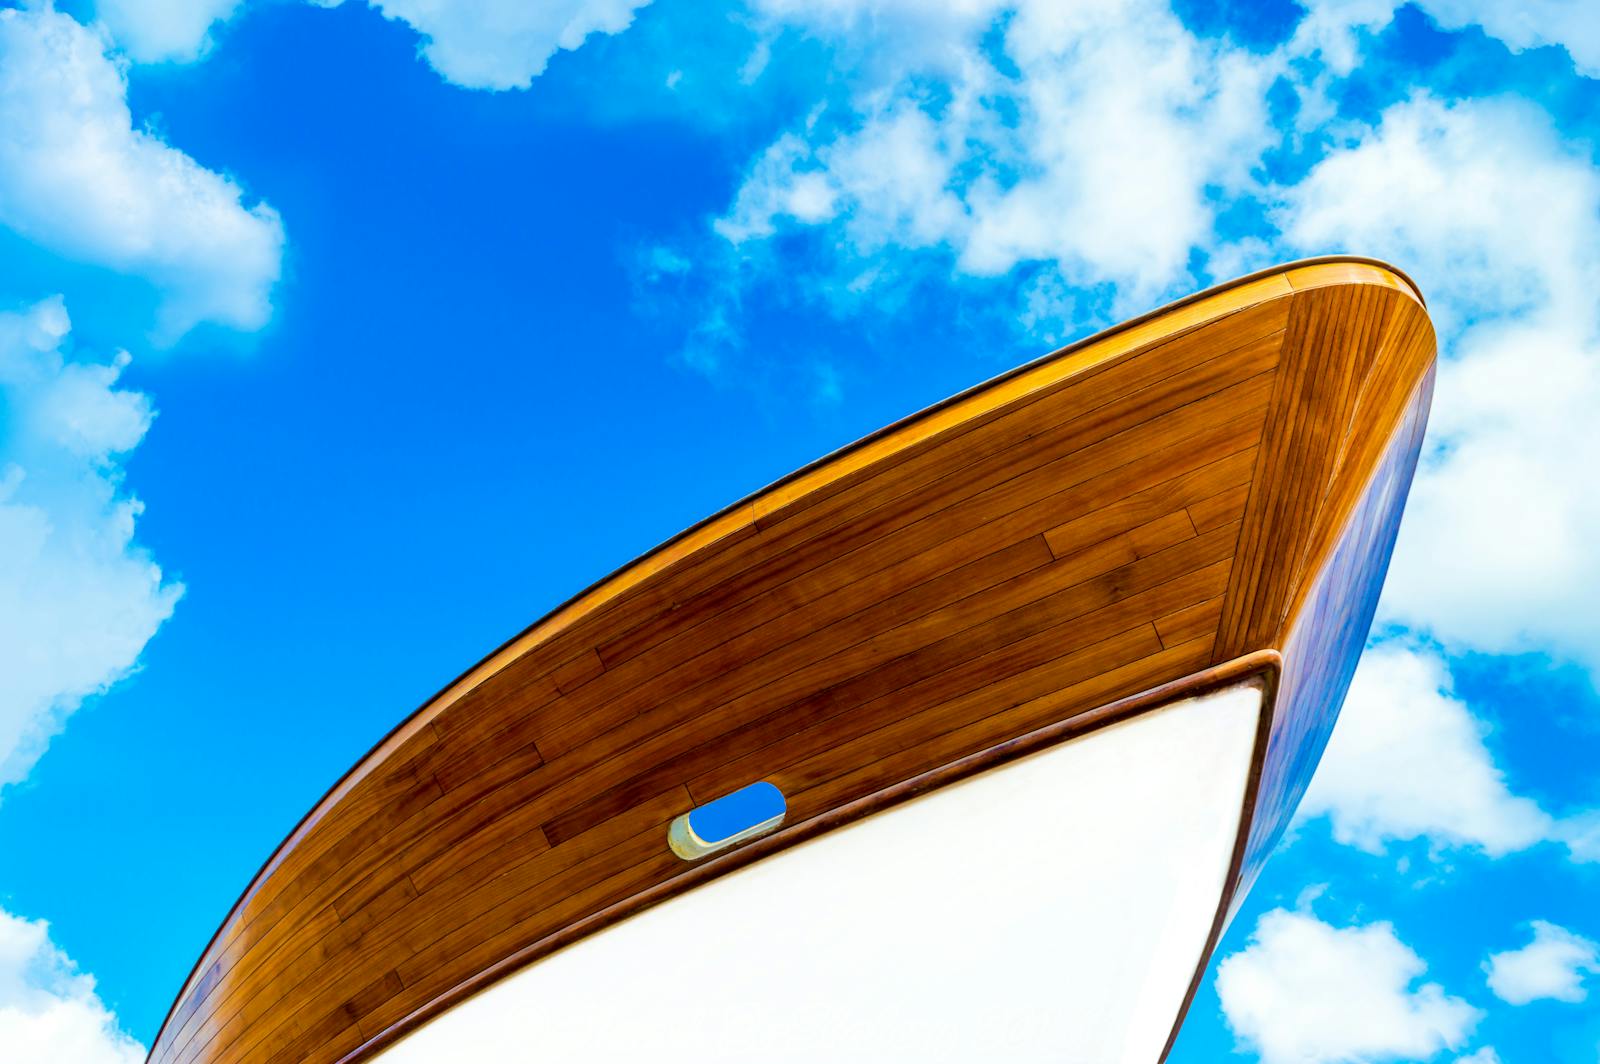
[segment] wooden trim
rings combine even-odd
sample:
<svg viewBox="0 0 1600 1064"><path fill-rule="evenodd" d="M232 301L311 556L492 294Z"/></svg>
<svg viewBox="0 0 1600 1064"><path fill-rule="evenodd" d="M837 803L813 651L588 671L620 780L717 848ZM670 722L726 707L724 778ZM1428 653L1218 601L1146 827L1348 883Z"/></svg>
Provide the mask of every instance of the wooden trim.
<svg viewBox="0 0 1600 1064"><path fill-rule="evenodd" d="M1274 652L1257 652L1271 655L1270 666L1262 668L1259 673L1264 684L1262 709L1257 722L1257 729L1235 841L1223 886L1208 934L1157 1064L1164 1064L1173 1049L1217 947L1228 925L1253 830L1262 774L1268 751L1283 664L1282 658Z"/></svg>

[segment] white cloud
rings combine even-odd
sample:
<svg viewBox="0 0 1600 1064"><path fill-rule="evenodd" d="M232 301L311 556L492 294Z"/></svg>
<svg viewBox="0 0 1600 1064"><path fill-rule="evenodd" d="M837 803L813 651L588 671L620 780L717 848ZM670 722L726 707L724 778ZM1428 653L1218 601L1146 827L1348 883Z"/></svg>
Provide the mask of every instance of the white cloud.
<svg viewBox="0 0 1600 1064"><path fill-rule="evenodd" d="M1453 30L1477 24L1488 34L1499 39L1516 51L1548 45L1562 47L1569 53L1579 73L1591 78L1600 77L1600 21L1591 5L1571 0L1519 0L1515 4L1500 0L1421 0L1421 6L1443 28Z"/></svg>
<svg viewBox="0 0 1600 1064"><path fill-rule="evenodd" d="M443 79L465 88L499 90L527 88L558 50L577 50L592 33L616 34L629 27L636 12L651 0L544 0L534 3L523 0L369 0L386 17L406 22L424 37L420 52Z"/></svg>
<svg viewBox="0 0 1600 1064"><path fill-rule="evenodd" d="M1485 325L1468 330L1455 347L1459 359L1442 366L1437 395L1433 451L1419 472L1384 604L1384 616L1432 631L1449 645L1503 653L1546 649L1600 669L1600 612L1594 608L1594 590L1600 586L1600 556L1592 547L1600 536L1600 493L1584 489L1600 466L1600 434L1594 433L1593 412L1600 407L1600 357L1586 325L1528 322Z"/></svg>
<svg viewBox="0 0 1600 1064"><path fill-rule="evenodd" d="M1522 0L1518 3L1507 3L1502 0L1415 0L1417 6L1442 29L1454 31L1475 26L1515 51L1549 45L1566 49L1580 75L1600 77L1600 24L1589 5L1571 0ZM1296 28L1292 52L1317 56L1338 77L1347 74L1360 62L1361 34L1377 34L1389 25L1403 0L1324 0L1311 6Z"/></svg>
<svg viewBox="0 0 1600 1064"><path fill-rule="evenodd" d="M202 167L149 132L133 128L122 69L108 53L106 39L62 13L47 8L0 11L0 223L55 254L145 278L164 294L162 332L169 340L202 320L248 330L262 327L270 313L270 291L279 276L284 237L278 214L262 202L246 208L241 190L232 180Z"/></svg>
<svg viewBox="0 0 1600 1064"><path fill-rule="evenodd" d="M1362 43L1359 34L1377 32L1389 24L1399 4L1396 0L1324 0L1308 7L1286 48L1290 54L1314 59L1325 68L1328 75L1339 77L1347 76L1360 62Z"/></svg>
<svg viewBox="0 0 1600 1064"><path fill-rule="evenodd" d="M0 449L0 651L0 787L21 781L66 719L85 698L106 688L131 670L141 650L173 609L182 587L163 580L159 568L132 540L140 504L122 492L120 458L140 442L153 416L144 395L115 387L125 356L109 364L80 361L63 355L69 324L61 300L53 298L20 313L0 313L0 407L6 411Z"/></svg>
<svg viewBox="0 0 1600 1064"><path fill-rule="evenodd" d="M1342 0L1312 7L1286 45L1264 56L1194 37L1160 0L1110 0L1068 5L1032 0L755 0L769 30L794 28L829 45L846 94L779 136L752 160L739 191L714 229L744 257L783 231L825 231L830 265L800 283L852 310L865 287L889 282L946 252L957 274L993 278L1020 266L1038 269L1017 281L1017 317L1033 331L1052 315L1092 318L1130 313L1197 282L1189 267L1197 253L1211 253L1217 270L1260 266L1269 251L1216 245L1217 207L1265 192L1253 167L1285 133L1271 127L1264 97L1282 74L1303 92L1298 131L1355 132L1302 183L1285 191L1286 245L1311 253L1342 249L1386 255L1419 275L1453 340L1458 325L1489 316L1539 329L1544 345L1581 343L1571 354L1588 366L1596 256L1594 168L1560 145L1546 118L1529 105L1483 102L1448 107L1425 97L1388 110L1379 129L1335 125L1329 87L1361 62L1366 33L1389 25L1395 0ZM1464 630L1440 635L1496 651L1544 644L1554 627L1564 649L1600 655L1600 623L1571 608L1578 580L1545 554L1530 550L1486 587L1461 580L1417 590L1415 602L1436 601ZM1589 518L1571 492L1551 498L1561 472L1524 477L1564 441L1543 438L1516 449L1489 477L1495 505L1560 538L1563 549L1583 542ZM1469 0L1438 0L1424 5L1448 27L1481 22L1515 42L1524 19ZM1510 588L1529 574L1560 608L1504 611ZM734 307L752 272L737 263L714 285ZM1479 544L1455 521L1459 561L1469 565ZM1502 535L1493 562L1514 561ZM1566 410L1589 409L1584 394L1568 398ZM1110 306L1085 292L1115 289ZM1504 410L1525 414L1527 405L1507 397ZM1441 384L1441 408L1454 382Z"/></svg>
<svg viewBox="0 0 1600 1064"><path fill-rule="evenodd" d="M1389 644L1370 649L1361 661L1327 749L1301 805L1300 818L1329 817L1335 840L1377 854L1389 840L1424 838L1439 846L1477 847L1493 857L1526 848L1555 835L1555 822L1533 801L1513 794L1485 745L1482 728L1466 704L1452 695L1445 663L1431 652Z"/></svg>
<svg viewBox="0 0 1600 1064"><path fill-rule="evenodd" d="M1426 970L1424 962L1397 937L1392 926L1384 922L1337 928L1309 913L1277 909L1262 916L1245 948L1221 961L1215 981L1226 1020L1240 1042L1260 1055L1263 1064L1354 1064L1397 1059L1422 1060L1461 1044L1481 1017L1480 1011L1433 983L1413 986Z"/></svg>
<svg viewBox="0 0 1600 1064"><path fill-rule="evenodd" d="M1123 307L1147 304L1172 286L1190 283L1190 251L1207 240L1215 217L1208 189L1247 185L1252 164L1272 136L1263 101L1273 65L1227 45L1194 38L1165 4L1149 0L1103 0L1085 4L1024 3L1004 25L999 66L980 41L1000 5L980 3L856 5L763 3L766 13L828 40L852 61L853 95L843 113L815 112L803 127L783 134L756 159L717 231L735 246L767 238L784 227L835 226L840 237L840 272L852 278L884 251L944 250L959 272L980 277L1003 275L1019 264L1042 264L1074 286L1116 282Z"/></svg>
<svg viewBox="0 0 1600 1064"><path fill-rule="evenodd" d="M96 13L112 34L118 47L133 60L143 63L168 61L191 62L208 52L211 42L210 30L217 23L227 21L242 4L244 0L97 0Z"/></svg>
<svg viewBox="0 0 1600 1064"><path fill-rule="evenodd" d="M1387 110L1377 128L1362 131L1287 192L1281 217L1289 242L1306 252L1349 250L1387 257L1417 276L1440 326L1443 355L1430 435L1432 447L1419 472L1384 597L1383 618L1429 631L1450 647L1508 653L1541 648L1600 668L1600 616L1591 599L1600 579L1600 492L1582 490L1600 466L1600 433L1593 432L1593 412L1600 404L1600 321L1592 295L1600 286L1600 172L1560 143L1546 117L1521 104L1488 100L1448 105L1421 95Z"/></svg>
<svg viewBox="0 0 1600 1064"><path fill-rule="evenodd" d="M1587 991L1583 984L1585 975L1600 973L1600 946L1588 939L1547 921L1536 920L1531 923L1535 935L1529 944L1519 949L1491 954L1484 965L1488 986L1496 996L1512 1005L1523 1005L1535 1000L1548 999L1566 1002L1581 1002L1587 998Z"/></svg>
<svg viewBox="0 0 1600 1064"><path fill-rule="evenodd" d="M97 996L94 977L78 971L71 959L52 943L45 921L30 921L0 909L0 1041L8 1064L142 1064L146 1049L118 1027L117 1019Z"/></svg>
<svg viewBox="0 0 1600 1064"><path fill-rule="evenodd" d="M1419 279L1434 311L1445 310L1453 328L1467 319L1525 315L1536 311L1559 318L1584 311L1590 304L1586 296L1600 263L1600 252L1589 238L1595 229L1599 178L1587 160L1563 147L1545 115L1524 101L1497 99L1447 103L1423 93L1388 108L1374 127L1360 126L1289 192L1280 218L1288 241L1304 250L1365 249L1392 258Z"/></svg>
<svg viewBox="0 0 1600 1064"><path fill-rule="evenodd" d="M830 221L838 211L836 184L821 167L804 168L811 153L803 138L794 134L785 134L768 146L754 161L728 216L716 220L713 224L720 236L734 244L773 236L780 220L793 220L808 224Z"/></svg>
<svg viewBox="0 0 1600 1064"><path fill-rule="evenodd" d="M1502 1064L1501 1058L1493 1047L1484 1047L1469 1055L1457 1058L1454 1064Z"/></svg>
<svg viewBox="0 0 1600 1064"><path fill-rule="evenodd" d="M1600 810L1591 810L1567 818L1558 827L1560 837L1578 861L1600 862Z"/></svg>

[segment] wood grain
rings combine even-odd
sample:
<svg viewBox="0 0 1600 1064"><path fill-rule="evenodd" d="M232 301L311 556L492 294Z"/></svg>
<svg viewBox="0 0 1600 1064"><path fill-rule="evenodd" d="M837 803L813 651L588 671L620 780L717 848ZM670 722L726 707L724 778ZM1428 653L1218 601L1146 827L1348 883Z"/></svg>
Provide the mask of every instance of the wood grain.
<svg viewBox="0 0 1600 1064"><path fill-rule="evenodd" d="M464 994L621 913L699 884L943 770L1040 730L1093 721L1104 708L1260 653L1283 653L1287 664L1237 883L1249 880L1299 798L1364 637L1425 420L1434 338L1419 296L1403 277L1378 263L1340 259L1280 268L1192 298L1023 367L876 434L724 511L582 593L490 656L400 725L331 790L264 866L217 932L176 1000L150 1055L153 1062L359 1060ZM761 778L789 796L788 826L770 838L690 868L666 850L665 825L681 811Z"/></svg>

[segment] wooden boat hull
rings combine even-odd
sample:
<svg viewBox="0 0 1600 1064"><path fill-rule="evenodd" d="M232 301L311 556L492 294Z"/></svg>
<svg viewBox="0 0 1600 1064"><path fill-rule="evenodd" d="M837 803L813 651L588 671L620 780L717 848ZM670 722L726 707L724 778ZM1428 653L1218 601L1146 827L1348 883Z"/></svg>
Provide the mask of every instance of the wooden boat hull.
<svg viewBox="0 0 1600 1064"><path fill-rule="evenodd" d="M1285 827L1324 745L1366 635L1420 444L1432 385L1434 337L1419 294L1391 268L1360 260L1323 260L1270 271L1188 299L1038 361L880 432L724 511L590 588L485 659L394 730L309 813L246 890L192 972L152 1050L152 1061L313 1061L366 1058L508 974L649 907L905 803L1186 697L1256 678L1266 695L1232 850L1187 995L1234 908ZM774 834L690 864L668 849L667 824L693 807L759 779L774 782L788 799L787 820Z"/></svg>

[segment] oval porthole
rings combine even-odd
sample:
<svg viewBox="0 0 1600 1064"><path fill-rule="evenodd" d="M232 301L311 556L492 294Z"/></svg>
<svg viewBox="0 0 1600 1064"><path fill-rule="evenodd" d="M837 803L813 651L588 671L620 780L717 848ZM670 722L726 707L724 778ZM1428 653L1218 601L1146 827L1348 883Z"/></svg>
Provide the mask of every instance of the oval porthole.
<svg viewBox="0 0 1600 1064"><path fill-rule="evenodd" d="M782 823L786 810L785 797L775 785L762 780L725 795L675 818L669 826L668 839L671 850L685 860L696 860L772 831Z"/></svg>

